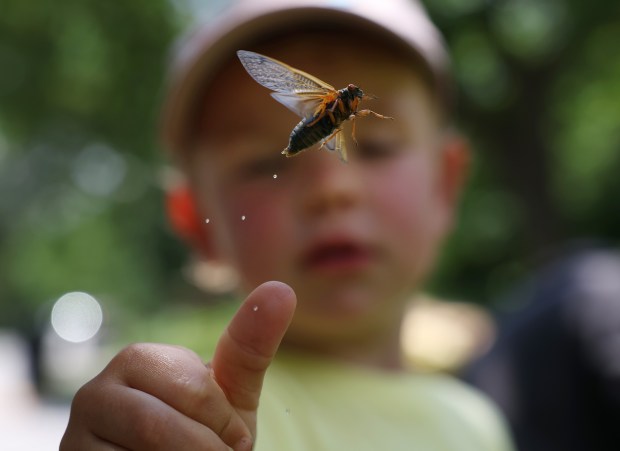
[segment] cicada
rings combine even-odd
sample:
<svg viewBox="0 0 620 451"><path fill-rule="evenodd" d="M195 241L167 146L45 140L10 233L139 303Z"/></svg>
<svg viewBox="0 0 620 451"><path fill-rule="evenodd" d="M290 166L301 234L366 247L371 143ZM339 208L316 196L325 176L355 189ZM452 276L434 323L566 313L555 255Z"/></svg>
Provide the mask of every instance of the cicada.
<svg viewBox="0 0 620 451"><path fill-rule="evenodd" d="M365 94L358 86L351 84L339 90L314 76L274 59L254 52L239 50L237 54L246 71L261 85L273 91L270 95L303 119L291 131L288 146L281 152L287 156L294 156L320 142L320 148L324 147L332 151L337 151L342 161L347 162L347 152L342 129L343 123L348 120L352 120L352 141L357 144L355 136L355 118L371 115L383 119L394 119L367 109L358 109L360 101L375 98Z"/></svg>

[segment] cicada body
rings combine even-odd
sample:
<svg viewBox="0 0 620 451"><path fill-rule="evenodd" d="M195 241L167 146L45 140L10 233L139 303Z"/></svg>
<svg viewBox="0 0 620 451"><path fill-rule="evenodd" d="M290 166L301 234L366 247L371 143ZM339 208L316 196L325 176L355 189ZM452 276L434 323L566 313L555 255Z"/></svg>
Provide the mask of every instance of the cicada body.
<svg viewBox="0 0 620 451"><path fill-rule="evenodd" d="M360 101L369 97L357 86L350 84L345 88L339 90L311 75L269 57L252 52L240 50L237 54L247 72L259 83L275 92L271 93L272 97L303 118L291 132L288 145L282 152L285 156L292 156L320 142L320 146L338 152L341 160L347 162L347 154L345 141L341 132L343 123L348 120L353 120L357 117L371 115L384 119L393 119L367 109L363 110L358 109ZM353 121L352 138L355 143L355 125Z"/></svg>

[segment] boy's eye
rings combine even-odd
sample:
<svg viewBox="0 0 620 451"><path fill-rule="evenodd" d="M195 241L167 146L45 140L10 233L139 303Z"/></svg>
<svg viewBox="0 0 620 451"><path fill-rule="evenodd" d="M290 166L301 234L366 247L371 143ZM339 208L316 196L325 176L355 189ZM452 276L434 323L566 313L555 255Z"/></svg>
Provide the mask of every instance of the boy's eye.
<svg viewBox="0 0 620 451"><path fill-rule="evenodd" d="M272 177L282 172L285 168L286 158L276 151L273 155L263 157L259 157L246 161L240 165L238 173L241 178L247 178L251 179L269 176Z"/></svg>
<svg viewBox="0 0 620 451"><path fill-rule="evenodd" d="M392 157L400 153L404 149L404 145L402 141L395 137L381 136L383 137L367 137L358 140L358 145L356 151L360 158L365 159L376 159Z"/></svg>

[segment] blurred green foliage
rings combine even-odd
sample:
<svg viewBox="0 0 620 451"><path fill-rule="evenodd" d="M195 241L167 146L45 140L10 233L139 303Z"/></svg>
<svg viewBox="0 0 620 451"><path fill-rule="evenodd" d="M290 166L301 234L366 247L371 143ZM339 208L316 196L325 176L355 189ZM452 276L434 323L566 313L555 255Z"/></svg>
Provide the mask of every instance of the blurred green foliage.
<svg viewBox="0 0 620 451"><path fill-rule="evenodd" d="M66 291L81 290L100 296L112 305L143 309L160 304L183 257L183 252L169 234L162 212L158 175L160 163L156 133L162 85L170 45L181 24L176 9L167 0L137 0L129 2L101 2L94 0L75 0L27 2L13 0L4 2L0 22L0 205L0 324L30 328L37 311Z"/></svg>
<svg viewBox="0 0 620 451"><path fill-rule="evenodd" d="M158 114L168 53L173 40L197 11L206 14L225 3L172 0L134 0L130 2L103 2L95 0L36 1L5 0L0 23L0 325L31 329L38 312L66 291L83 290L98 296L111 310L140 314L172 302L183 302L199 295L183 280L180 269L188 258L182 246L171 236L164 218L159 176L162 158L157 139ZM619 178L620 168L620 59L616 58L620 35L620 4L612 0L584 2L573 0L426 0L427 8L445 34L452 52L459 91L458 122L470 136L475 152L473 178L466 192L457 229L430 287L437 294L487 303L497 297L539 259L570 240L594 237L616 246L620 237Z"/></svg>
<svg viewBox="0 0 620 451"><path fill-rule="evenodd" d="M620 3L608 0L581 1L574 0L425 0L426 6L445 36L453 55L455 74L459 87L458 122L471 138L475 156L473 176L464 199L458 228L449 245L437 277L432 281L431 288L440 293L485 302L496 300L520 278L572 242L595 242L617 247L620 236L620 180L617 175L620 168L620 67L616 48L620 40Z"/></svg>

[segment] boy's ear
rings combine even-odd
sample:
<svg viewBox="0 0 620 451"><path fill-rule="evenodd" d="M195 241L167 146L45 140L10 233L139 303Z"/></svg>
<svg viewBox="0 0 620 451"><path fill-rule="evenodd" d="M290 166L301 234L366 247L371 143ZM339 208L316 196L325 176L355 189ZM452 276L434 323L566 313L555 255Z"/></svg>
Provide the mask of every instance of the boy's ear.
<svg viewBox="0 0 620 451"><path fill-rule="evenodd" d="M441 160L441 187L443 199L448 207L454 208L459 199L469 172L470 157L470 151L469 144L465 138L455 132L444 138Z"/></svg>
<svg viewBox="0 0 620 451"><path fill-rule="evenodd" d="M208 257L212 255L213 251L209 237L203 225L203 221L198 213L194 199L190 189L186 184L181 183L166 190L166 208L169 221L176 234L181 238L203 257Z"/></svg>

